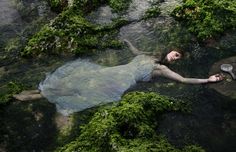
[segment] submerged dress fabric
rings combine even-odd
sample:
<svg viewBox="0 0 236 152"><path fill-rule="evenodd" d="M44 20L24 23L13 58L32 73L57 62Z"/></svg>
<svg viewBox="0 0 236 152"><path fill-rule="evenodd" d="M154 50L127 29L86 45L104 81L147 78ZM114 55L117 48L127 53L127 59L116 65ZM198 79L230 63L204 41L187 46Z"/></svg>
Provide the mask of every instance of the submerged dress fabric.
<svg viewBox="0 0 236 152"><path fill-rule="evenodd" d="M151 79L151 75L154 65L154 60L152 60L150 56L140 55L134 58L130 63L113 67L106 67L95 64L87 60L82 59L78 59L72 62L70 62L60 67L52 73L48 75L45 80L40 83L39 88L43 96L47 98L51 103L55 103L58 111L64 115L68 115L74 112L78 112L83 110L89 108L111 102L120 100L124 92L139 81L148 81Z"/></svg>

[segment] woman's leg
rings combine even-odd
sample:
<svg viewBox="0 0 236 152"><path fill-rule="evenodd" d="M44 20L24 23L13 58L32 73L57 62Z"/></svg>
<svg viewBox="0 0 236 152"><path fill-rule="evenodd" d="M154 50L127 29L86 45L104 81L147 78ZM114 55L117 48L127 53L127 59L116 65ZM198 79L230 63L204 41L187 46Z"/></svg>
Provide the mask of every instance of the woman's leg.
<svg viewBox="0 0 236 152"><path fill-rule="evenodd" d="M40 92L40 90L25 90L20 93L21 94L39 94Z"/></svg>
<svg viewBox="0 0 236 152"><path fill-rule="evenodd" d="M35 100L43 98L42 93L41 95L39 90L25 90L27 91L23 91L20 93L12 96L16 99L22 101L26 101Z"/></svg>

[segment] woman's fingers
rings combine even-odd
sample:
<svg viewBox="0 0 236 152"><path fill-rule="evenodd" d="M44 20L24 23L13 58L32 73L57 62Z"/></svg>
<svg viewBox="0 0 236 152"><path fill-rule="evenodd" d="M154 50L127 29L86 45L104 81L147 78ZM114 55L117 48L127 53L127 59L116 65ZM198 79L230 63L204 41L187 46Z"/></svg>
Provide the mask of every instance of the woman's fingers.
<svg viewBox="0 0 236 152"><path fill-rule="evenodd" d="M220 81L224 79L223 75L219 74L216 74L209 77L209 82L216 82Z"/></svg>
<svg viewBox="0 0 236 152"><path fill-rule="evenodd" d="M224 79L222 78L224 78L222 74L216 74L215 76L217 81L220 81Z"/></svg>

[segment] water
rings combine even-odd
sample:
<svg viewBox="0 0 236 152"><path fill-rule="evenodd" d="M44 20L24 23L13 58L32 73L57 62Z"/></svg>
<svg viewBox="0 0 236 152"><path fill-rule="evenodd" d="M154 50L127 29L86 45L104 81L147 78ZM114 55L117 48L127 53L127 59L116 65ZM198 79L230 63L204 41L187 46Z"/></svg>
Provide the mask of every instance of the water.
<svg viewBox="0 0 236 152"><path fill-rule="evenodd" d="M148 83L139 83L135 86L129 89L128 91L152 91L187 101L192 105L192 110L191 114L184 114L172 113L164 115L158 131L166 136L172 144L174 144L179 147L190 143L200 145L208 151L220 152L225 151L230 152L234 152L236 148L234 142L236 139L236 125L235 100L222 95L218 92L210 88L210 84L204 85L189 85L177 83L163 78L158 78ZM168 15L176 4L181 4L176 1L166 1L161 6L162 13L159 17L145 21L140 21L138 17L131 18L132 23L120 29L119 37L121 40L125 38L129 40L139 49L143 51L156 52L167 51L166 48L177 47L184 48L188 53L186 59L176 65L171 65L170 68L179 73L187 77L192 77L207 78L209 75L209 71L214 62L227 57L235 55L236 45L236 32L231 30L231 34L227 33L214 43L209 46L204 47L195 41L191 35L170 17ZM133 55L126 48L123 56L120 51L116 52L111 50L107 50L106 53L101 53L101 56L97 55L94 59L96 63L112 66L124 63L129 62ZM139 13L142 14L143 10L142 8ZM103 55L108 53L113 55Z"/></svg>
<svg viewBox="0 0 236 152"><path fill-rule="evenodd" d="M103 67L86 60L78 59L72 62L70 62L64 65L51 74L49 74L45 80L40 83L41 94L48 99L51 103L55 103L57 107L58 112L62 113L63 115L67 115L100 105L103 105L115 101L119 101L124 92L129 88L134 85L139 81L149 81L151 77L152 70L154 66L154 60L151 59L151 57L142 55L137 56L128 64L111 67Z"/></svg>
<svg viewBox="0 0 236 152"><path fill-rule="evenodd" d="M19 82L31 88L36 88L41 80L45 77L45 73L53 70L64 62L65 59L59 59L54 57L42 59L38 61L29 59L23 59L19 58L19 50L23 47L30 36L39 30L42 25L49 22L50 19L55 17L55 14L51 12L45 1L37 0L1 0L0 3L0 93L6 92L8 82ZM1 134L0 141L0 151L41 151L55 140L56 127L54 121L52 121L56 112L55 105L50 104L47 100L41 100L38 102L32 102L24 103L15 101L10 103L6 106L2 105L0 107L0 130Z"/></svg>
<svg viewBox="0 0 236 152"><path fill-rule="evenodd" d="M160 126L157 130L168 138L170 142L177 146L181 146L190 143L199 145L211 152L222 152L220 151L234 152L236 148L234 143L236 139L236 109L235 100L222 95L214 90L209 88L209 85L189 85L177 83L163 78L158 78L150 82L139 83L127 91L137 90L144 91L152 91L187 101L192 104L192 110L191 114L170 113L163 116ZM168 15L176 4L181 4L177 1L169 0L161 3L161 7L162 13L159 17L145 21L140 20L145 11L150 5L149 1L139 0L135 0L131 5L127 14L121 15L129 19L132 23L121 28L118 37L121 40L125 38L130 40L138 49L156 53L169 50L167 48L178 47L184 48L188 52L187 59L169 67L184 76L206 78L213 63L219 60L236 54L236 32L231 30L214 43L207 47L202 46L196 42L190 34L170 17ZM56 130L53 121L45 118L48 117L53 118L55 111L55 105L50 104L45 100L34 103L20 103L16 102L4 110L5 117L2 122L8 121L11 132L5 135L8 143L18 143L12 137L32 141L25 150L32 151L32 147L38 146L40 150L49 143L38 142L46 140L53 141L53 130ZM44 79L46 72L51 72L64 63L58 59L54 59L48 60L46 59L41 62L32 63L31 61L19 62L16 64L12 62L5 62L0 69L1 84L12 79L19 79L35 88L36 88L40 81ZM14 9L14 5L8 1L1 1L0 3L10 10L9 14L5 14L5 20L1 24L0 28L5 36L1 35L0 42L5 44L6 40L2 37L10 38L14 38L25 25L24 22L31 22L30 17L23 21L19 18L19 13ZM108 49L102 52L98 52L90 58L93 62L102 66L106 66L110 67L129 63L134 57L127 47L122 50L118 50ZM108 6L103 6L89 16L87 18L95 23L102 24L110 23L112 19L118 17L118 14L113 14ZM22 123L27 128L32 131L30 135L27 131L23 133L14 127ZM38 7L34 7L39 16L45 15L44 9L45 5ZM52 133L47 138L43 135L48 133L47 127L49 127ZM27 120L35 120L31 118L40 119L32 124ZM36 5L38 1L32 1L28 6ZM21 147L25 144L20 142L17 146ZM20 115L23 110L18 107L23 107L24 114ZM17 33L11 30L17 28ZM6 26L14 23L15 26ZM28 111L33 109L33 114ZM13 119L23 120L19 122ZM12 116L12 120L7 119ZM29 139L32 134L33 139ZM35 73L40 73L36 76L35 77ZM4 52L2 49L0 53ZM48 124L53 127L50 128ZM51 108L52 112L49 112Z"/></svg>

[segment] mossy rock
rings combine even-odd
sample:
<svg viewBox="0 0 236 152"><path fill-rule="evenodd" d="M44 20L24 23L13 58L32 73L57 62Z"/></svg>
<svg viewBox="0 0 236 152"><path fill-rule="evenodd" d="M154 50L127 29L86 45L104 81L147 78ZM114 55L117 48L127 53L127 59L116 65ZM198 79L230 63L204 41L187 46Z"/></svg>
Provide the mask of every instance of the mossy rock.
<svg viewBox="0 0 236 152"><path fill-rule="evenodd" d="M188 30L192 33L196 35L197 38L201 41L205 40L205 39L214 37L218 36L228 29L232 29L236 27L236 1L228 0L209 0L205 1L201 0L185 0L182 2L184 2L182 6L180 6L176 7L174 11L172 12L172 16L177 20L181 22L185 26L187 26Z"/></svg>
<svg viewBox="0 0 236 152"><path fill-rule="evenodd" d="M186 147L181 150L176 148L172 145L164 138L158 135L155 128L159 125L159 119L160 115L166 112L171 111L186 111L186 106L184 102L154 93L135 92L126 94L118 104L108 108L103 108L94 115L89 123L81 127L81 133L75 140L56 150L61 152L82 151L86 152L91 151L112 151L116 152L121 151L125 152L128 151L167 151L171 151L176 152L189 150L188 152L194 151L199 152L205 151L201 148L196 146Z"/></svg>
<svg viewBox="0 0 236 152"><path fill-rule="evenodd" d="M114 38L118 34L118 29L124 25L128 24L128 21L122 19L118 19L107 25L97 25L92 23L85 19L82 15L71 8L63 12L50 24L45 25L41 30L30 39L26 47L21 53L22 56L36 56L44 54L45 55L60 55L65 53L82 54L88 54L92 53L95 49L115 48L119 48L123 45L118 40Z"/></svg>

